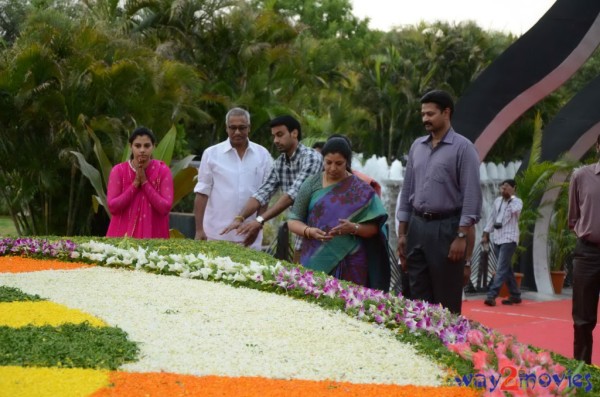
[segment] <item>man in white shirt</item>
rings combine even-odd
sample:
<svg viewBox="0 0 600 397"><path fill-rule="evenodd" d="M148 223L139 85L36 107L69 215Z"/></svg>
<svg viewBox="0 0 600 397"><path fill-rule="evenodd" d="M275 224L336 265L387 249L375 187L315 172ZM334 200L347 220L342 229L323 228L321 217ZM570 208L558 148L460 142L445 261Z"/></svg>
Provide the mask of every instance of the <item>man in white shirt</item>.
<svg viewBox="0 0 600 397"><path fill-rule="evenodd" d="M494 201L492 212L484 229L481 242L484 243L489 242L489 235L493 233L493 246L497 259L497 269L492 284L489 288L487 298L484 303L489 306L496 306L495 300L503 283L506 282L510 293L509 299L502 300L502 304L509 305L521 303L521 293L517 285L512 267L512 258L515 252L519 239L519 232L518 221L523 205L522 200L515 196L516 182L512 179L507 179L501 183L500 188L501 196Z"/></svg>
<svg viewBox="0 0 600 397"><path fill-rule="evenodd" d="M299 142L302 140L301 124L292 115L283 115L272 119L269 123L274 144L281 154L274 162L272 170L264 183L252 196L240 212L234 217L232 222L222 231L223 235L234 230L241 235L245 235L244 244L251 245L254 241L255 235L263 226L265 222L277 216L292 205L303 182L311 175L322 172L323 168L323 155ZM275 193L281 189L283 194L269 208L254 219L246 222L250 215L254 213L261 207L267 206ZM301 246L301 239L297 239L294 246L297 251Z"/></svg>
<svg viewBox="0 0 600 397"><path fill-rule="evenodd" d="M263 183L270 172L272 164L272 157L266 148L250 141L248 137L250 129L250 115L246 110L239 108L233 108L226 114L226 128L228 136L227 140L206 149L203 153L198 175L198 181L194 190L196 194L194 209L196 225L196 231L195 240L224 240L242 244L247 237L237 234L235 230L221 235L221 231L234 219L238 216L249 198L254 194ZM251 247L260 250L262 243L262 229L256 229L257 235ZM251 220L255 218L257 213L250 215ZM258 213L262 212L265 208L259 208Z"/></svg>

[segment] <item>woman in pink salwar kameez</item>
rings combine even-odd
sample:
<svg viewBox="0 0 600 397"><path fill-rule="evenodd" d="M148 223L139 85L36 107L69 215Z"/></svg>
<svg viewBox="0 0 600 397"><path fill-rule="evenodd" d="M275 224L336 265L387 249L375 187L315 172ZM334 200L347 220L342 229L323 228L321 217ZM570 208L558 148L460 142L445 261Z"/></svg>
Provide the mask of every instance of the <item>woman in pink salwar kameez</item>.
<svg viewBox="0 0 600 397"><path fill-rule="evenodd" d="M162 238L169 238L169 214L173 200L173 181L170 169L164 162L152 159L151 154L154 149L156 140L152 131L144 127L140 127L133 131L129 139L132 154L130 160L116 165L110 173L107 196L107 204L112 217L107 233L107 237Z"/></svg>

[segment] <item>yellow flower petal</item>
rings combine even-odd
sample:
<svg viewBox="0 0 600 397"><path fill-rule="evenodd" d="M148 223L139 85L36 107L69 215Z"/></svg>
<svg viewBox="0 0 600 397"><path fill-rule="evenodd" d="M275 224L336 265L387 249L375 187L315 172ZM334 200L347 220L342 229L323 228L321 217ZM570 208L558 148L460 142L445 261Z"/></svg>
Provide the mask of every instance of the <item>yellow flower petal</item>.
<svg viewBox="0 0 600 397"><path fill-rule="evenodd" d="M73 309L51 302L46 301L30 302L22 302L12 302L0 303L0 326L8 326L17 328L29 325L42 326L47 325L56 326L67 323L71 323L78 324L87 321L93 326L102 327L107 325L104 322L97 318L79 310Z"/></svg>
<svg viewBox="0 0 600 397"><path fill-rule="evenodd" d="M63 397L88 396L100 389L109 386L109 372L89 369L72 369L20 367L12 366L0 367L0 394L4 396L19 397Z"/></svg>

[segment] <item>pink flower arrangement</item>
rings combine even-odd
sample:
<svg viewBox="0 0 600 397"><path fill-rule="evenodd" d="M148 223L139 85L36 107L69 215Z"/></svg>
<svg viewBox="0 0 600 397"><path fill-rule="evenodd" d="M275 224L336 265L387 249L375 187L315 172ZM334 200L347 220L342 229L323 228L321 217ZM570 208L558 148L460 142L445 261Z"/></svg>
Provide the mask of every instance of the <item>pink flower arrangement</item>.
<svg viewBox="0 0 600 397"><path fill-rule="evenodd" d="M467 337L465 342L448 345L449 350L472 362L475 370L479 373L472 377L457 377L457 383L470 384L485 390L485 396L566 396L575 394L575 390L568 388L569 381L565 375L565 368L559 364L555 364L548 351L535 352L516 341L514 337L500 334L496 332L483 332L474 328L467 333Z"/></svg>

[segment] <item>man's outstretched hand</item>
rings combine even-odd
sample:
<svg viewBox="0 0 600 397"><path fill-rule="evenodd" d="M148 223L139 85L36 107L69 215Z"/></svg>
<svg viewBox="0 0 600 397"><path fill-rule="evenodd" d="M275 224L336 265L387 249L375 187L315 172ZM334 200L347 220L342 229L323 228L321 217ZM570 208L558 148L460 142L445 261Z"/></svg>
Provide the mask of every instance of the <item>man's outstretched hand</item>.
<svg viewBox="0 0 600 397"><path fill-rule="evenodd" d="M246 235L244 242L244 246L248 246L254 243L262 227L261 223L255 220L244 224L237 228L237 235Z"/></svg>
<svg viewBox="0 0 600 397"><path fill-rule="evenodd" d="M234 219L234 221L224 229L221 231L220 235L223 235L237 229L241 226L243 222L239 219ZM238 234L240 234L239 231Z"/></svg>

